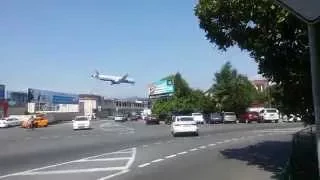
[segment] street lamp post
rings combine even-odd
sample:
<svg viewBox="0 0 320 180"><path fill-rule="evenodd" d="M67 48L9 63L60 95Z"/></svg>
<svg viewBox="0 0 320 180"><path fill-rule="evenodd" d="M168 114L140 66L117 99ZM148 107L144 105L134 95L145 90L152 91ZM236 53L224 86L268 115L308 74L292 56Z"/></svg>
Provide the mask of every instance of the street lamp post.
<svg viewBox="0 0 320 180"><path fill-rule="evenodd" d="M308 27L309 43L311 62L312 86L313 97L314 107L315 120L316 128L317 151L318 155L319 173L320 171L320 77L319 79L320 71L320 23L315 23L317 24L309 24Z"/></svg>

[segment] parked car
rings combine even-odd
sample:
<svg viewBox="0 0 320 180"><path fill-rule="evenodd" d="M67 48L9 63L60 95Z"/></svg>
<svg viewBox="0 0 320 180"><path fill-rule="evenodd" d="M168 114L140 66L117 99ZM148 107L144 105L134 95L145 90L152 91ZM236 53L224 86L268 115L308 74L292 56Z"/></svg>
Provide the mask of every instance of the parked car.
<svg viewBox="0 0 320 180"><path fill-rule="evenodd" d="M90 117L86 116L76 116L74 120L73 121L73 130L85 129L89 129L91 128Z"/></svg>
<svg viewBox="0 0 320 180"><path fill-rule="evenodd" d="M0 119L0 128L5 128L9 127L18 126L21 124L20 120L17 118L9 118L11 117L8 118Z"/></svg>
<svg viewBox="0 0 320 180"><path fill-rule="evenodd" d="M259 113L257 112L246 112L242 114L241 114L239 118L239 122L244 123L259 122L260 122Z"/></svg>
<svg viewBox="0 0 320 180"><path fill-rule="evenodd" d="M123 122L127 120L127 118L123 115L118 115L114 117L114 121L119 122Z"/></svg>
<svg viewBox="0 0 320 180"><path fill-rule="evenodd" d="M225 123L237 123L237 117L235 113L236 112L223 112L222 115L224 124Z"/></svg>
<svg viewBox="0 0 320 180"><path fill-rule="evenodd" d="M147 125L152 124L160 124L160 121L157 117L153 116L148 116L145 118L145 122Z"/></svg>
<svg viewBox="0 0 320 180"><path fill-rule="evenodd" d="M205 120L204 122L203 114L201 113L192 113L192 117L193 117L197 124L204 124Z"/></svg>
<svg viewBox="0 0 320 180"><path fill-rule="evenodd" d="M171 125L171 132L174 137L180 134L192 134L196 136L198 136L199 132L197 125L197 123L192 116L175 116L174 120Z"/></svg>
<svg viewBox="0 0 320 180"><path fill-rule="evenodd" d="M211 113L209 117L208 118L207 123L210 124L223 123L223 118L221 113Z"/></svg>
<svg viewBox="0 0 320 180"><path fill-rule="evenodd" d="M263 122L274 122L278 123L279 121L279 111L277 109L273 108L266 108L260 111L260 121Z"/></svg>

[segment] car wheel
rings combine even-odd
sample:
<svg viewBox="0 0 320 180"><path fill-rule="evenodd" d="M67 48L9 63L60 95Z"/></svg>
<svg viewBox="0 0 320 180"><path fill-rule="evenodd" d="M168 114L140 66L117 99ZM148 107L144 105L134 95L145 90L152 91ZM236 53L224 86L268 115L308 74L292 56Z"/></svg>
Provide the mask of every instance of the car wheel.
<svg viewBox="0 0 320 180"><path fill-rule="evenodd" d="M246 118L245 123L248 124L249 122L248 118L247 120Z"/></svg>
<svg viewBox="0 0 320 180"><path fill-rule="evenodd" d="M275 120L275 123L279 123L279 120Z"/></svg>
<svg viewBox="0 0 320 180"><path fill-rule="evenodd" d="M199 136L199 133L197 132L193 134L195 135L193 136Z"/></svg>

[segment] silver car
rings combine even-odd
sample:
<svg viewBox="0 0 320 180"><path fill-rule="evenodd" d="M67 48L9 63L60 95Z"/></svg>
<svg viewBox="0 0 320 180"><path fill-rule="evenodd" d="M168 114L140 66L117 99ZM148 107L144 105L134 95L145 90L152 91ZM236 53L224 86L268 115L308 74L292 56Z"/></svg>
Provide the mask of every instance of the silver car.
<svg viewBox="0 0 320 180"><path fill-rule="evenodd" d="M233 123L237 123L237 118L235 113L233 112L223 112L222 114L223 118L223 122L226 123L228 122Z"/></svg>

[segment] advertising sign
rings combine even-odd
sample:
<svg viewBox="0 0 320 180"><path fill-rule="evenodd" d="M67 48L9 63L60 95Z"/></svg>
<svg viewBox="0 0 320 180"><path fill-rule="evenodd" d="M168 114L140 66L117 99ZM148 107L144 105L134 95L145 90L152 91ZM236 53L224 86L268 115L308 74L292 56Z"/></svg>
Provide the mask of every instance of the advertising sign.
<svg viewBox="0 0 320 180"><path fill-rule="evenodd" d="M174 85L173 80L169 79L164 79L166 80L161 80L154 83L149 86L149 97L158 96L168 96L173 95L174 91Z"/></svg>
<svg viewBox="0 0 320 180"><path fill-rule="evenodd" d="M0 83L0 100L3 99L5 99L5 85L1 85Z"/></svg>
<svg viewBox="0 0 320 180"><path fill-rule="evenodd" d="M36 103L55 104L78 104L79 102L79 96L74 94L63 93L50 91L44 90L35 89L29 88L28 91L28 102L32 103Z"/></svg>

